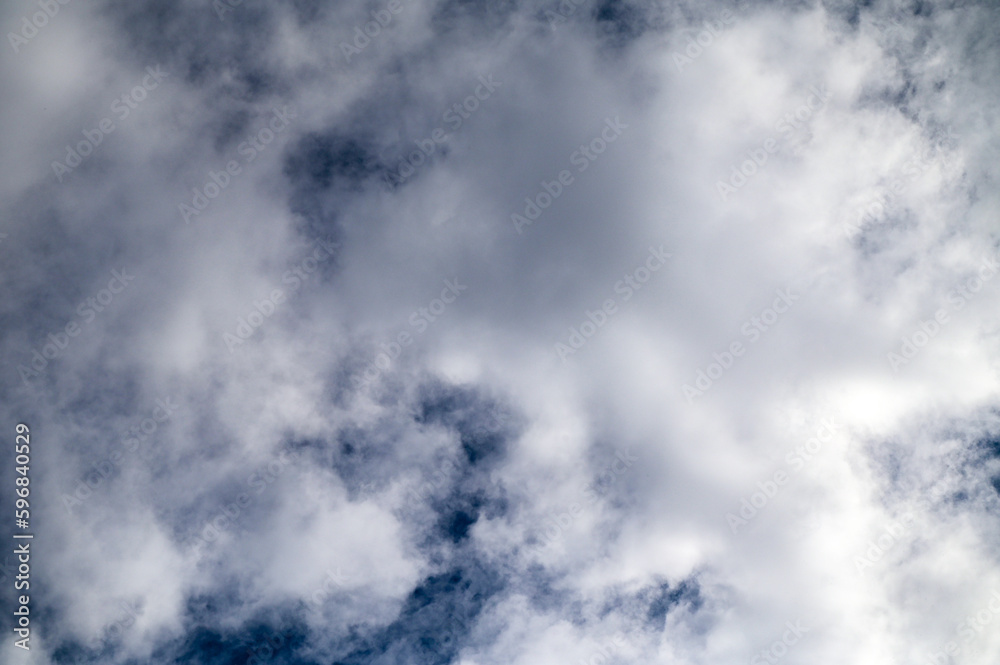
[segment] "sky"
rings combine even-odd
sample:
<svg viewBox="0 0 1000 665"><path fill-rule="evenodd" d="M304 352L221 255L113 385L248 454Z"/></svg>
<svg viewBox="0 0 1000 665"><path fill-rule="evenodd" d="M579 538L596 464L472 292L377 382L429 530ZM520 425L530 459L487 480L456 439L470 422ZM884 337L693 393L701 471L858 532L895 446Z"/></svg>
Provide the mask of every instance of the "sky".
<svg viewBox="0 0 1000 665"><path fill-rule="evenodd" d="M1000 161L1000 7L994 1L386 0L323 3L317 0L14 0L3 5L0 122L0 419L12 446L0 458L4 511L15 509L15 425L30 427L30 590L15 590L21 529L4 513L2 664L321 665L993 665L1000 650ZM30 592L30 642L16 632L21 595Z"/></svg>

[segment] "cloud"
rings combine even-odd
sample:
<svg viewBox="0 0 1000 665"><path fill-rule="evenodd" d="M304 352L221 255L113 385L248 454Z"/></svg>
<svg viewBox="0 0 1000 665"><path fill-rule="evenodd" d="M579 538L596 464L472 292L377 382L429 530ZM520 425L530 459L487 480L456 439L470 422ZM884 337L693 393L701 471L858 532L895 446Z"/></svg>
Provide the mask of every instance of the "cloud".
<svg viewBox="0 0 1000 665"><path fill-rule="evenodd" d="M59 4L30 39L22 33L36 8L5 7L0 20L22 38L0 66L10 95L3 109L2 348L5 423L28 422L32 433L32 651L4 642L3 662L360 663L878 662L916 660L950 649L956 662L973 663L995 650L989 592L999 587L993 516L998 507L996 280L988 279L997 256L995 8L968 2L549 2L152 2Z"/></svg>

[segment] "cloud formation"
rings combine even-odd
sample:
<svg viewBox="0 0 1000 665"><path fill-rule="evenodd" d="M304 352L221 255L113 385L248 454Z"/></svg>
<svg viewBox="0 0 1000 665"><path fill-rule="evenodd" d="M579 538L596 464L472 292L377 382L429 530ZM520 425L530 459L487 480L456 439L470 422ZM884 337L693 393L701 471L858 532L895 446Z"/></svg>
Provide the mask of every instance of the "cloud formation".
<svg viewBox="0 0 1000 665"><path fill-rule="evenodd" d="M31 652L15 646L10 613L0 661L15 663L390 663L486 665L657 663L986 663L997 651L1000 464L997 192L997 8L986 2L639 2L635 0L394 0L367 3L156 0L87 3L44 0L0 9L7 32L3 104L2 351L3 422L31 424L34 525ZM4 607L14 607L14 559L2 568Z"/></svg>

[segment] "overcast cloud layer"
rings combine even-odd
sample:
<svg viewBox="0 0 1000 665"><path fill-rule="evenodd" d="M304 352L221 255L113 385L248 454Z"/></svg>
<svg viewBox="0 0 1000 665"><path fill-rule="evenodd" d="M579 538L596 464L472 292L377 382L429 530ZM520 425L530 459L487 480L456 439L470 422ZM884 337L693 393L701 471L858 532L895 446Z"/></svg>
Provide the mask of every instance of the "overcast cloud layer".
<svg viewBox="0 0 1000 665"><path fill-rule="evenodd" d="M14 646L15 559L4 547L2 663L57 663L485 665L994 664L1000 651L1000 322L999 147L1000 11L994 2L727 2L600 0L120 1L16 0L3 5L0 222L0 380L5 442L19 421L32 426L32 650ZM3 453L3 505L13 509L14 453ZM2 537L12 544L13 517L5 512Z"/></svg>

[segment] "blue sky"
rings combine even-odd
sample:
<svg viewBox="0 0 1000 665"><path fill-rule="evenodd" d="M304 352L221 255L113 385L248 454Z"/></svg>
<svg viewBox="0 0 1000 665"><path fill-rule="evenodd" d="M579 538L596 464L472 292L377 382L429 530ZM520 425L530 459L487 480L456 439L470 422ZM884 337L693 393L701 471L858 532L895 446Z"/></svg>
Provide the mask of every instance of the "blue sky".
<svg viewBox="0 0 1000 665"><path fill-rule="evenodd" d="M0 406L7 424L31 424L34 539L31 652L0 640L0 663L514 665L921 663L941 652L959 665L986 663L1000 650L996 511L1000 508L998 146L998 9L989 2L723 2L600 0L288 2L205 0L40 3L18 0L3 6L0 220ZM3 607L14 607L11 563L0 571ZM3 455L0 470L12 479L13 455Z"/></svg>

